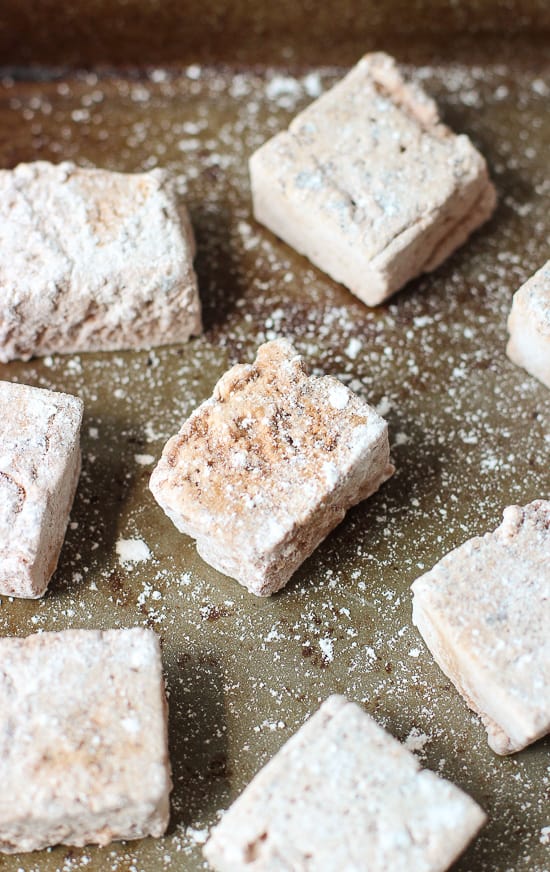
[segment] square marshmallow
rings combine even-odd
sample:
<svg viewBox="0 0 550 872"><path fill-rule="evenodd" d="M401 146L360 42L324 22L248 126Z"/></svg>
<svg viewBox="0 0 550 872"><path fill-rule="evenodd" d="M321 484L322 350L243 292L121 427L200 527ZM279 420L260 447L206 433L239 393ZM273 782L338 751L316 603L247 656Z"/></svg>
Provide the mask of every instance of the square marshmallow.
<svg viewBox="0 0 550 872"><path fill-rule="evenodd" d="M524 507L512 506L505 509L503 523L492 533L471 539L445 556L433 569L414 582L413 619L439 666L455 685L470 707L480 715L488 734L489 745L497 754L509 754L519 750L546 734L550 728L550 503L539 499Z"/></svg>
<svg viewBox="0 0 550 872"><path fill-rule="evenodd" d="M519 288L514 295L511 312L508 321L508 329L510 336L507 348L507 354L514 363L525 368L529 373L539 379L546 387L550 388L550 260Z"/></svg>
<svg viewBox="0 0 550 872"><path fill-rule="evenodd" d="M394 872L440 872L447 869L485 822L485 815L475 802L458 788L429 771L421 770L418 759L373 721L361 708L339 696L331 696L256 776L222 818L203 850L207 860L219 872L262 872L303 870L307 872Z"/></svg>
<svg viewBox="0 0 550 872"><path fill-rule="evenodd" d="M135 629L99 631L76 630L0 640L0 851L8 853L30 851L61 843L80 846L90 843L107 844L114 839L131 839L164 834L169 816L170 769L167 746L167 711L158 638L151 630Z"/></svg>
<svg viewBox="0 0 550 872"><path fill-rule="evenodd" d="M184 341L201 330L200 305L192 262L195 248L186 208L178 202L175 183L163 169L139 174L114 173L99 169L81 169L68 162L56 165L40 161L0 172L0 362L52 353L139 348Z"/></svg>
<svg viewBox="0 0 550 872"><path fill-rule="evenodd" d="M80 472L80 429L83 405L79 398L65 394L18 384L0 381L0 595L34 598L42 596L57 565Z"/></svg>
<svg viewBox="0 0 550 872"><path fill-rule="evenodd" d="M213 397L202 404L167 444L151 479L151 489L157 501L179 529L196 539L198 553L216 569L235 578L255 595L268 596L285 585L295 570L342 519L350 507L372 494L394 471L389 459L388 426L376 411L333 377L311 377L303 360L286 340L278 340L261 345L253 365L237 365L227 372L215 387Z"/></svg>
<svg viewBox="0 0 550 872"><path fill-rule="evenodd" d="M293 119L288 130L273 137L251 156L250 169L254 212L256 219L371 306L381 303L415 276L434 269L492 214L496 199L485 162L466 135L456 135L440 122L436 105L417 85L405 81L392 58L382 53L367 54L344 79Z"/></svg>

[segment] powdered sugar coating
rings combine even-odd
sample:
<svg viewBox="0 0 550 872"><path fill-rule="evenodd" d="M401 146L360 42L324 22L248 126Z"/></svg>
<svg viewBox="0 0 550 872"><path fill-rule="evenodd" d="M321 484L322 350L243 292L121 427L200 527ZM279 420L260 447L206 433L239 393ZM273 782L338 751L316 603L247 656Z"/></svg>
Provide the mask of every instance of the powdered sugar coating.
<svg viewBox="0 0 550 872"><path fill-rule="evenodd" d="M451 679L473 709L479 712L486 727L490 746L499 754L512 753L535 741L550 730L550 501L537 500L524 507L512 506L505 510L502 524L494 532L470 540L444 557L436 566L413 584L413 619L442 669Z"/></svg>
<svg viewBox="0 0 550 872"><path fill-rule="evenodd" d="M465 135L456 136L440 122L435 102L416 84L406 83L392 58L382 53L367 54L340 82L292 120L288 130L275 136L251 156L250 168L255 217L369 305L377 305L418 274L435 268L492 214L496 199L484 159Z"/></svg>
<svg viewBox="0 0 550 872"><path fill-rule="evenodd" d="M174 184L167 172L159 170L134 175L79 168L69 161L56 165L39 161L0 172L0 361L61 352L149 347L187 339L201 331L200 308L193 265L194 239L185 207L177 201Z"/></svg>
<svg viewBox="0 0 550 872"><path fill-rule="evenodd" d="M0 594L34 598L43 594L56 567L80 471L80 429L83 405L79 398L56 392L0 381L0 531Z"/></svg>
<svg viewBox="0 0 550 872"><path fill-rule="evenodd" d="M254 365L236 365L219 380L212 398L201 405L166 446L151 479L151 492L179 529L196 538L198 551L209 563L240 581L253 593L266 596L284 586L294 571L343 517L348 508L373 493L394 472L389 460L387 425L374 410L333 377L310 377L304 362L287 341L279 340L260 346Z"/></svg>
<svg viewBox="0 0 550 872"><path fill-rule="evenodd" d="M369 872L408 872L444 872L485 822L484 812L465 793L428 771L422 771L418 759L387 733L358 706L339 696L331 696L255 777L214 829L203 853L217 872L270 872L275 869L285 872L322 870L326 872L360 872L368 868Z"/></svg>
<svg viewBox="0 0 550 872"><path fill-rule="evenodd" d="M250 153L287 124L312 98L310 77L327 89L344 75L345 69L235 69L152 70L140 78L86 71L58 80L15 81L0 101L0 119L10 134L0 145L4 166L40 155L129 172L164 165L175 175L196 229L207 331L198 341L145 353L42 358L3 367L2 376L82 395L86 406L82 480L53 595L35 601L1 599L0 631L3 635L74 626L153 626L163 636L163 657L171 694L172 757L176 773L171 826L165 838L113 844L107 849L57 849L37 856L5 857L6 872L121 872L128 869L204 870L200 847L208 829L259 769L332 691L361 702L393 735L404 741L413 727L427 737L421 762L476 797L491 819L456 868L462 872L547 872L547 850L538 839L547 821L547 739L504 761L490 751L480 722L432 660L411 623L409 584L459 542L499 523L504 496L522 505L550 488L546 434L550 434L550 392L504 357L505 325L513 292L546 257L547 131L548 74L510 58L501 65L462 65L454 56L439 67L409 66L406 74L424 85L453 129L466 131L487 157L500 192L498 217L438 271L420 280L382 309L370 310L251 220L246 161ZM208 567L156 506L148 489L149 471L137 461L136 452L159 457L166 440L211 392L213 384L232 363L253 359L258 344L278 336L289 336L317 373L334 373L387 418L397 472L375 496L354 509L299 571L283 597L262 601ZM115 546L117 536L144 539L152 553L150 561L121 566ZM269 100L265 90L274 79L280 96Z"/></svg>
<svg viewBox="0 0 550 872"><path fill-rule="evenodd" d="M550 259L532 276L524 283L514 295L511 311L508 320L508 329L510 336L507 348L507 354L513 362L524 368L550 388Z"/></svg>
<svg viewBox="0 0 550 872"><path fill-rule="evenodd" d="M6 638L0 640L0 785L0 852L30 851L60 843L78 845L164 834L169 814L170 771L167 747L166 708L158 637L150 630L133 629L102 631L74 630L30 636L24 639Z"/></svg>

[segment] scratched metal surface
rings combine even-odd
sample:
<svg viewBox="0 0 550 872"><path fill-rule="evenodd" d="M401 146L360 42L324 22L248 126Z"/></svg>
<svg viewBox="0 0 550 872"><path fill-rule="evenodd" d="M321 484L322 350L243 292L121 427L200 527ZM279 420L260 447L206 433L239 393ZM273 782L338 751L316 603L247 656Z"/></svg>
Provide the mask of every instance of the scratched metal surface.
<svg viewBox="0 0 550 872"><path fill-rule="evenodd" d="M200 847L208 827L264 763L331 691L346 693L419 754L422 762L472 793L491 820L455 868L461 872L542 872L550 867L548 839L548 741L501 760L488 749L483 728L435 666L411 623L410 583L452 547L497 525L504 505L550 495L550 392L511 364L504 355L506 318L514 289L548 257L549 68L534 55L532 64L414 67L411 71L438 100L445 119L457 130L469 132L488 158L501 199L494 219L436 273L412 283L386 306L370 311L252 220L245 158L341 72L334 69L239 70L192 67L99 77L95 74L2 78L0 93L0 165L41 158L132 171L162 164L176 173L198 236L197 266L205 315L205 334L187 345L139 353L63 356L0 367L0 377L76 393L84 399L83 470L64 549L47 596L38 602L0 601L0 635L77 627L152 626L162 637L170 704L170 741L175 783L171 826L165 839L82 849L58 848L30 856L0 857L1 871L203 869ZM354 510L275 598L259 601L203 563L154 502L147 488L149 473L166 440L232 362L252 359L258 343L282 334L291 337L317 370L336 374L379 408L389 422L397 473L378 494ZM143 539L151 555L140 563L121 562L116 542Z"/></svg>

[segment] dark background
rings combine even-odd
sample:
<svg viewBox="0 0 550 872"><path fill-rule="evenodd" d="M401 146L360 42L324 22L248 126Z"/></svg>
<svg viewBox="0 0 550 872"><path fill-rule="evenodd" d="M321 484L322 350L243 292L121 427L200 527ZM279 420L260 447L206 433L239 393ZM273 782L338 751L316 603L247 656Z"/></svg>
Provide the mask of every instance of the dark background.
<svg viewBox="0 0 550 872"><path fill-rule="evenodd" d="M287 0L261 3L253 0L68 0L4 0L0 5L0 65L26 64L87 66L93 64L122 65L201 62L261 64L267 59L274 65L299 61L302 65L352 63L364 52L374 48L396 53L403 61L467 57L481 61L511 53L528 57L534 47L550 53L550 3L546 0L403 0L322 2Z"/></svg>

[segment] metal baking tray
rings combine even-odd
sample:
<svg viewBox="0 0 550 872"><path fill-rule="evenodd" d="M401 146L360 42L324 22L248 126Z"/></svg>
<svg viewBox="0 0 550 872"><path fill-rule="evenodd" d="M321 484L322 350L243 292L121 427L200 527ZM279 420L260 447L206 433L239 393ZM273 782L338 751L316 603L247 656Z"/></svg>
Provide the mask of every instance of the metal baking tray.
<svg viewBox="0 0 550 872"><path fill-rule="evenodd" d="M548 169L550 61L540 37L501 45L496 35L485 58L477 37L457 38L454 55L437 49L440 27L415 47L403 38L395 50L412 75L438 100L445 122L470 135L488 159L500 196L495 217L434 274L412 282L386 305L371 311L252 220L247 172L247 156L341 74L361 52L349 21L350 41L327 48L326 59L342 66L321 66L327 32L316 53L299 28L286 48L261 52L262 28L254 30L255 57L233 34L234 64L205 37L195 55L188 44L185 64L177 65L166 25L166 64L158 38L142 67L91 68L94 43L79 37L87 72L58 66L43 30L28 32L32 52L20 59L12 41L0 87L0 166L41 158L132 171L165 165L178 176L182 196L189 205L198 241L197 267L204 310L205 334L186 345L143 352L60 356L0 367L0 378L76 393L85 401L82 475L60 563L46 596L40 601L0 600L0 635L17 635L74 627L152 626L161 636L170 698L170 740L174 779L171 824L166 838L0 858L0 872L199 870L205 867L199 848L216 817L329 693L337 691L355 700L419 755L422 763L467 790L489 814L489 823L454 868L458 872L544 872L549 869L547 739L510 758L498 758L487 747L484 729L433 662L411 622L410 583L458 543L497 526L504 506L550 495L550 392L505 358L506 323L513 291L548 257ZM296 574L286 589L271 599L258 600L199 560L192 542L173 528L148 491L148 478L163 445L231 363L251 360L259 343L278 336L290 337L316 371L334 374L380 409L389 422L397 474L374 496L353 510ZM122 560L127 538L145 542L150 556L136 563ZM59 60L75 64L74 45L63 30ZM14 34L30 4L11 5ZM375 19L372 42L383 43L383 23ZM118 48L112 62L134 62ZM426 21L426 4L419 4L419 21Z"/></svg>

